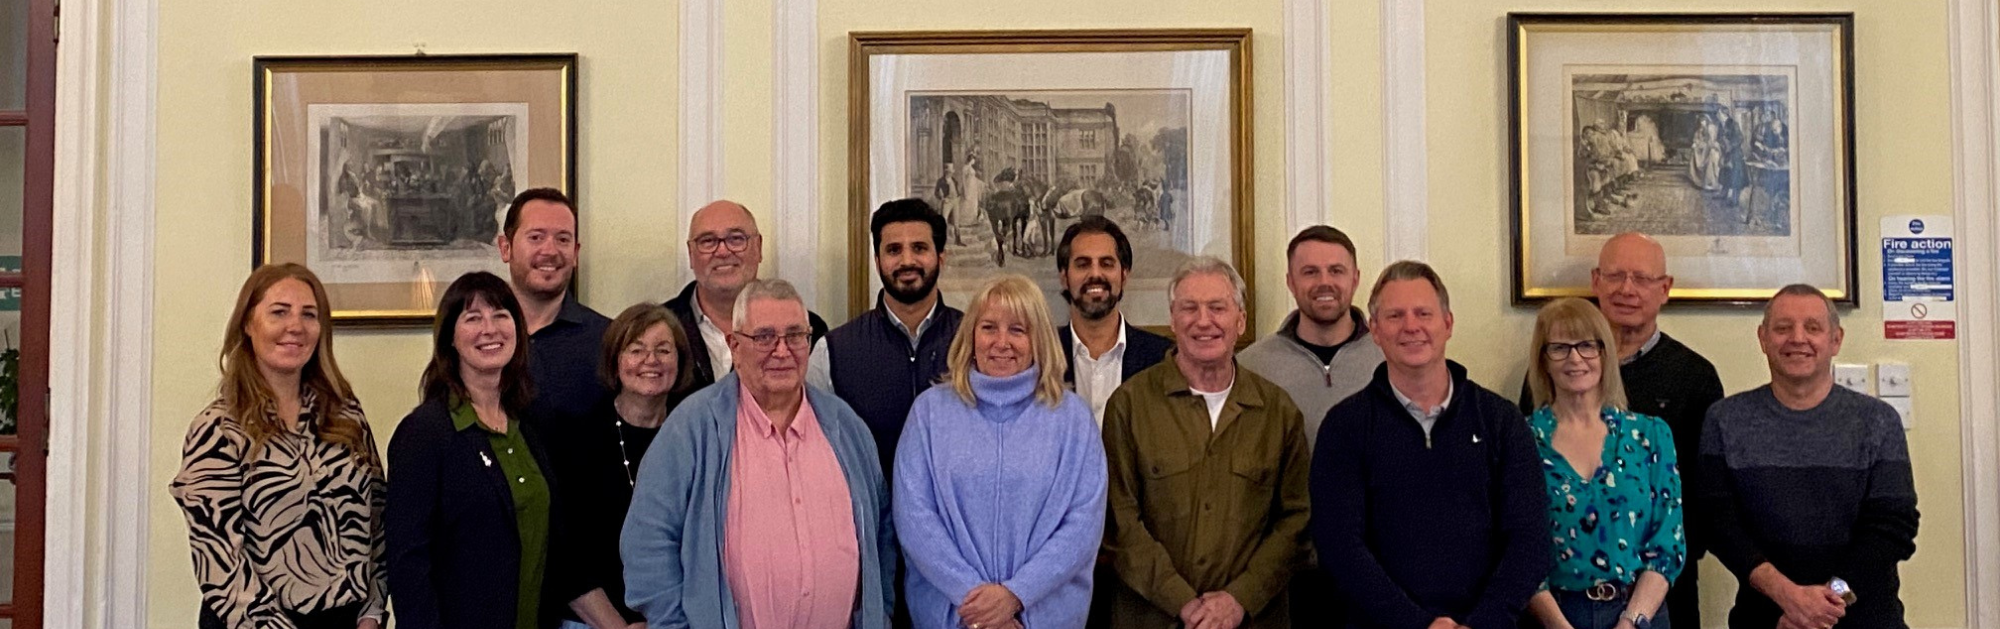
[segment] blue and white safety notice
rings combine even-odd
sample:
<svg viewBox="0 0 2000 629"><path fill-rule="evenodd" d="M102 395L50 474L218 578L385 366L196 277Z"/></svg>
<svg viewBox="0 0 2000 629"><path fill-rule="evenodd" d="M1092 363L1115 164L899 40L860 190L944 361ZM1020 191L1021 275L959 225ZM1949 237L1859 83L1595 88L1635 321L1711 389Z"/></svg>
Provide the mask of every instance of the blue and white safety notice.
<svg viewBox="0 0 2000 629"><path fill-rule="evenodd" d="M1955 285L1953 263L1954 240L1950 216L1891 216L1882 219L1883 311L1885 338L1895 340L1955 339Z"/></svg>

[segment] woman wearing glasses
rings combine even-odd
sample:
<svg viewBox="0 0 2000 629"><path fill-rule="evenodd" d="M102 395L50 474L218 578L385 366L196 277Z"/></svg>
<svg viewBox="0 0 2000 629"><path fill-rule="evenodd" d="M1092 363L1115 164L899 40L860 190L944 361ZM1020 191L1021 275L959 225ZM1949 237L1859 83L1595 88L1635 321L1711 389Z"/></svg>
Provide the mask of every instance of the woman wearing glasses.
<svg viewBox="0 0 2000 629"><path fill-rule="evenodd" d="M1101 437L1087 403L1061 385L1065 362L1042 291L1025 277L1003 274L976 294L947 354L948 380L917 397L896 451L894 504L895 524L910 568L905 589L915 626L928 629L1083 626L1088 613L1094 562L1105 522L1107 470Z"/></svg>
<svg viewBox="0 0 2000 629"><path fill-rule="evenodd" d="M1669 623L1662 601L1685 562L1681 485L1671 433L1664 420L1628 411L1619 371L1607 362L1617 355L1613 332L1601 313L1585 300L1570 298L1551 303L1539 312L1533 337L1529 383L1537 410L1527 419L1540 451L1547 488L1555 563L1543 590L1530 599L1530 612L1548 629L1668 629Z"/></svg>
<svg viewBox="0 0 2000 629"><path fill-rule="evenodd" d="M569 531L578 548L575 558L579 577L602 591L604 602L587 606L573 605L562 629L582 629L642 623L644 619L625 605L623 567L618 555L618 539L634 490L639 466L667 416L691 390L686 336L675 317L660 304L642 303L629 307L608 325L603 339L598 375L611 392L580 423L549 435L551 457L566 492L573 524ZM596 617L591 607L615 611L620 618Z"/></svg>

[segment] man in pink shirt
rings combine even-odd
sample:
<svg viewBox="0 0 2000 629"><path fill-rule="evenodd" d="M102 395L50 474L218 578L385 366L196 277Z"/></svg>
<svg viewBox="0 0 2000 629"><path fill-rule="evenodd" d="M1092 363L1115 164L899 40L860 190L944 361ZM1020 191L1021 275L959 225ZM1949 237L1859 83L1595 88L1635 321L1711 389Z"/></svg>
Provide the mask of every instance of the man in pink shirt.
<svg viewBox="0 0 2000 629"><path fill-rule="evenodd" d="M886 492L872 437L860 418L835 396L806 388L804 377L811 329L803 303L789 284L781 280L752 281L738 297L728 341L736 371L690 397L670 415L642 465L621 541L630 606L645 615L651 627L738 627L745 629L856 627L887 627L896 557Z"/></svg>

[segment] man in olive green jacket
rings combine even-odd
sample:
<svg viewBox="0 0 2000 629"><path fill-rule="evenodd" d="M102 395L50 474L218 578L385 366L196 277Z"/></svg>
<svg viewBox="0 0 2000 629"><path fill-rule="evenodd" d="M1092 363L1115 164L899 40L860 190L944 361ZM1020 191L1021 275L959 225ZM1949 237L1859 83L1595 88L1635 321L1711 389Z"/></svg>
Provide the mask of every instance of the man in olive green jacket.
<svg viewBox="0 0 2000 629"><path fill-rule="evenodd" d="M1282 388L1236 364L1233 347L1244 331L1243 280L1224 262L1204 255L1180 267L1168 287L1176 346L1167 359L1127 380L1109 399L1103 425L1109 476L1108 500L1110 514L1105 544L1118 580L1096 585L1111 598L1111 628L1218 627L1289 628L1290 622L1286 588L1294 569L1304 560L1309 503L1309 463L1300 411Z"/></svg>

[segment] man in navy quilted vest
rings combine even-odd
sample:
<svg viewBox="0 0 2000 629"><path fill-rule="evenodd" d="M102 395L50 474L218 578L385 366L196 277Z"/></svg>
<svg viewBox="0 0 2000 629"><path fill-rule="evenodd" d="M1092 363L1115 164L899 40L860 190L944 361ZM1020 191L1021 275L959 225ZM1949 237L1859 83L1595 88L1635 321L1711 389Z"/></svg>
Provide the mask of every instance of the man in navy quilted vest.
<svg viewBox="0 0 2000 629"><path fill-rule="evenodd" d="M877 269L883 286L875 307L827 334L811 352L808 379L810 383L829 390L850 404L873 432L884 473L888 475L905 419L917 395L930 387L945 370L948 347L962 318L962 311L942 304L937 285L945 255L946 222L925 200L910 198L887 202L875 211L870 223Z"/></svg>

